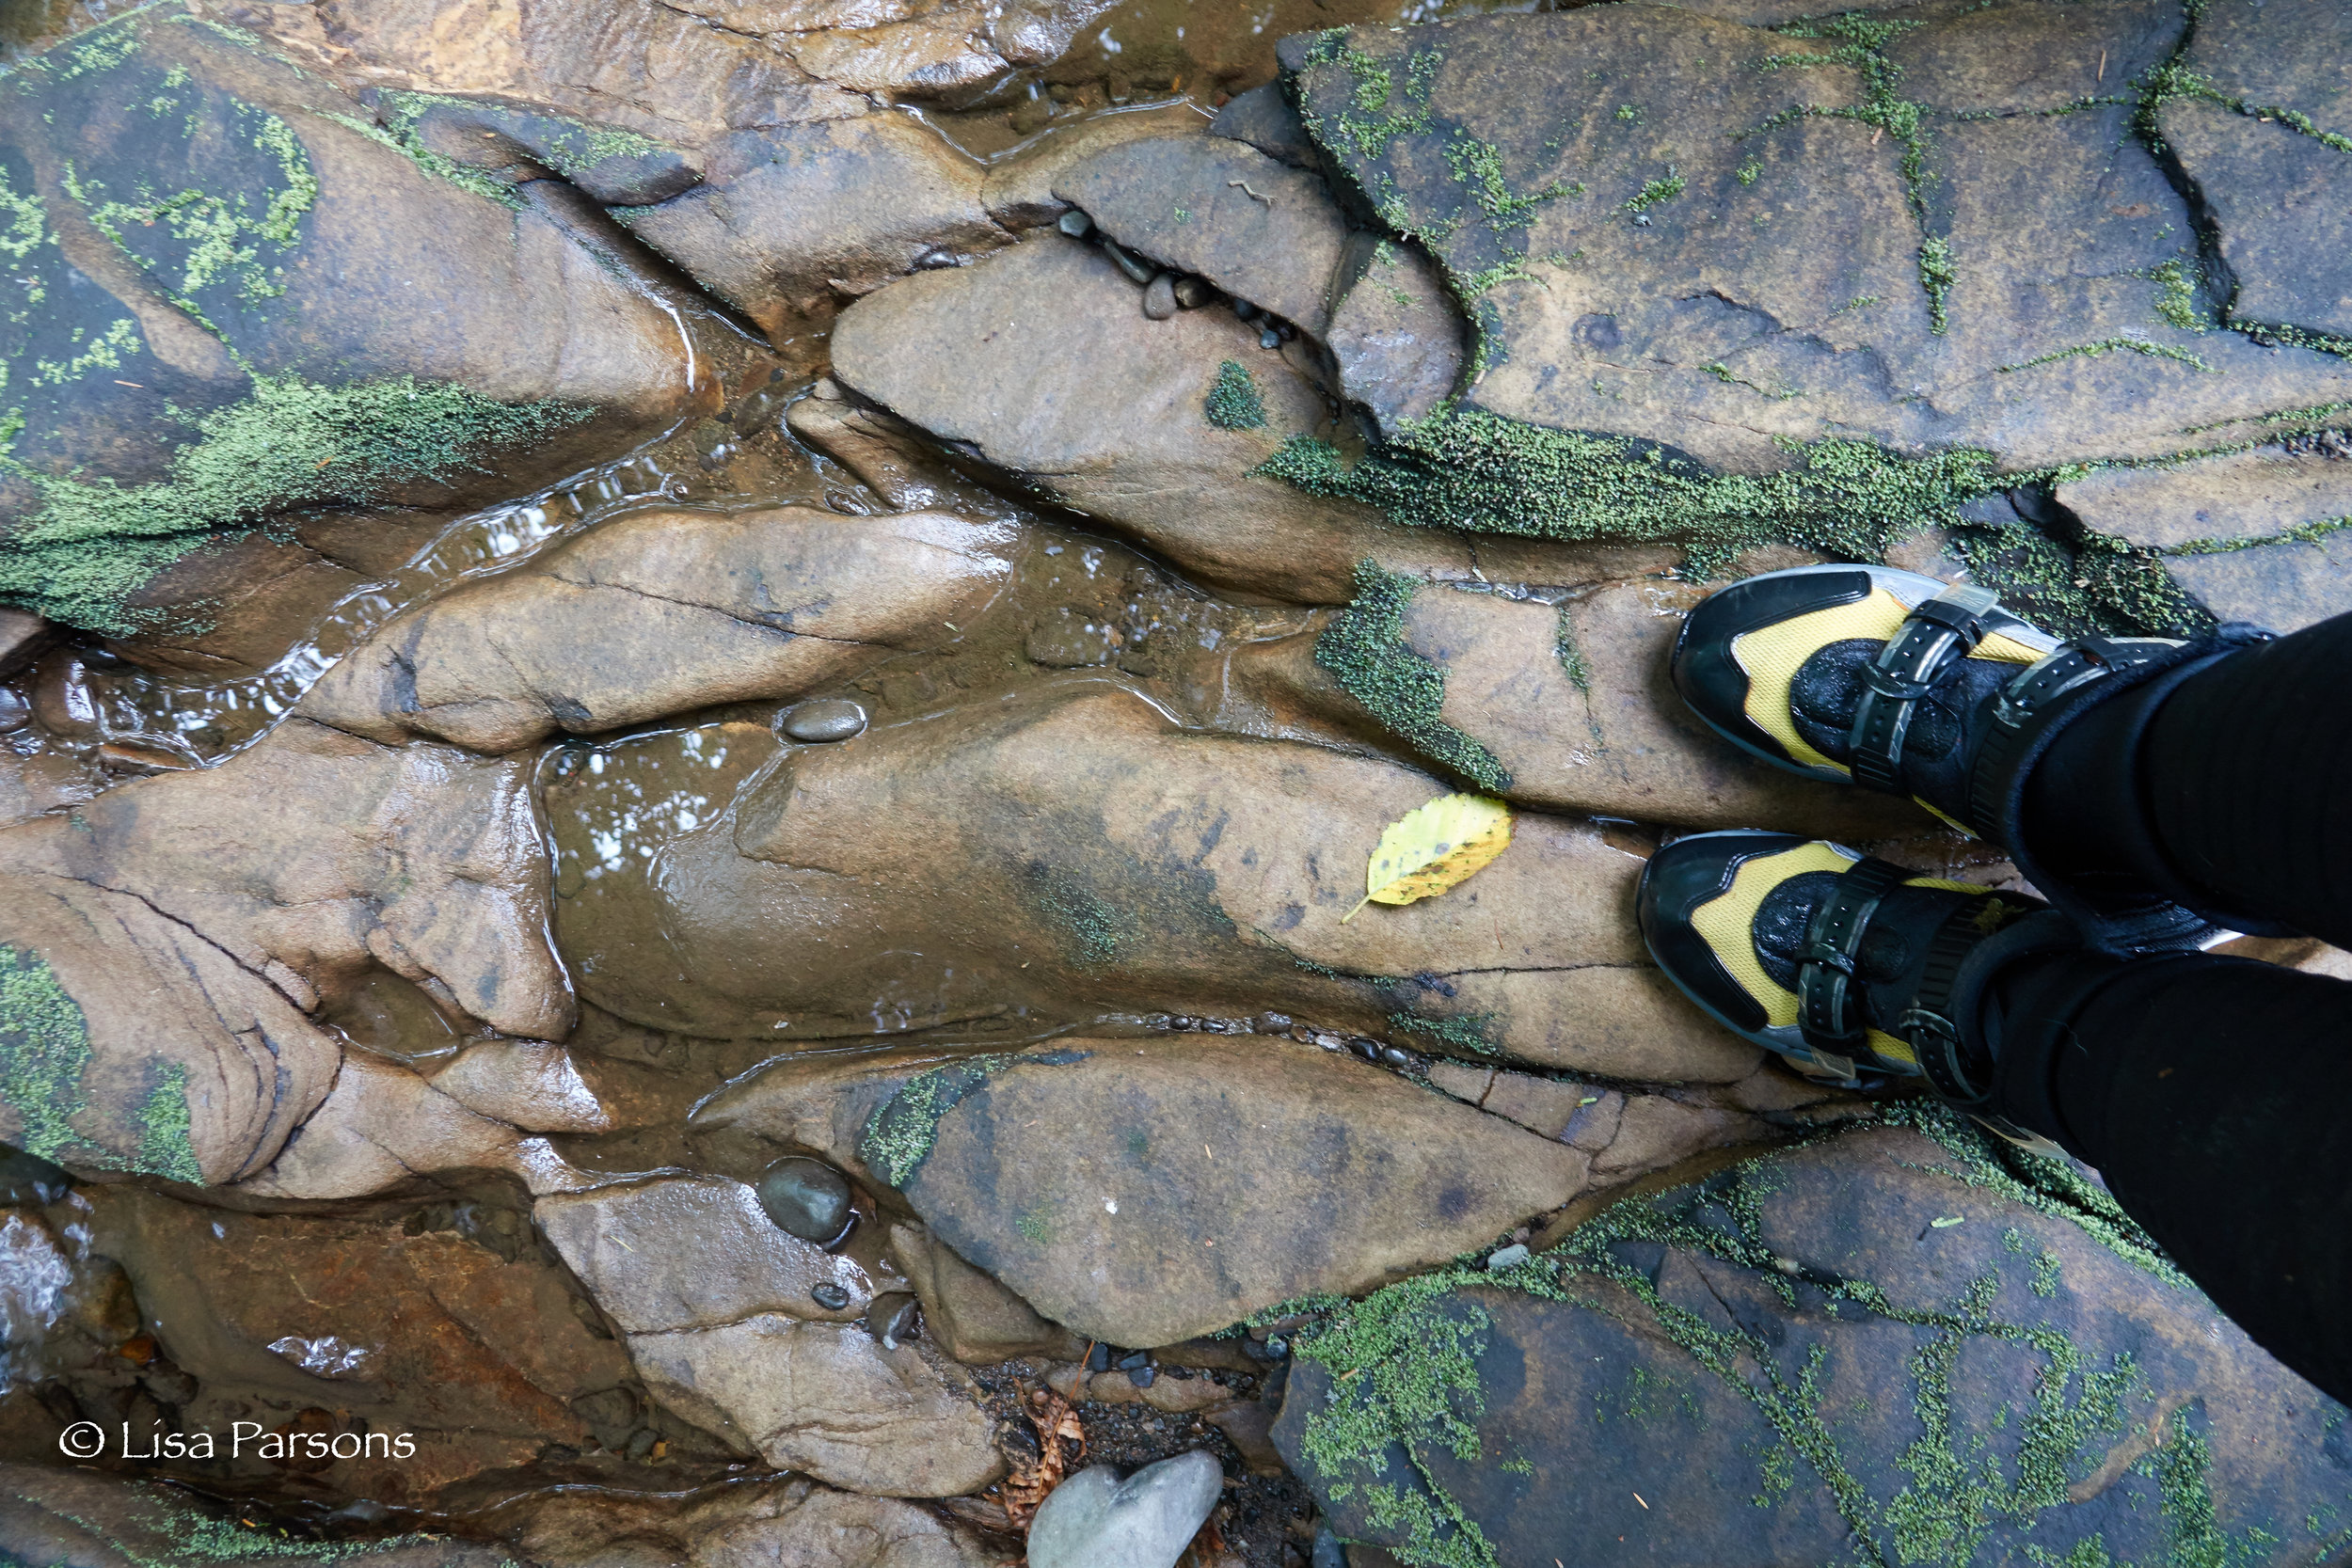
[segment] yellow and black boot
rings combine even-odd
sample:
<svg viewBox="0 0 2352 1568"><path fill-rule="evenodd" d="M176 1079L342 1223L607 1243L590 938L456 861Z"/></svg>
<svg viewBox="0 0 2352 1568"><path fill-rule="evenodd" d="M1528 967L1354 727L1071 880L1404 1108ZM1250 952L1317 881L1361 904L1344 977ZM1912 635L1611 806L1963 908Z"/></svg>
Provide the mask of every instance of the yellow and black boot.
<svg viewBox="0 0 2352 1568"><path fill-rule="evenodd" d="M1992 975L2022 957L2081 948L2081 938L2068 922L2037 900L1913 873L1830 843L1767 832L1719 832L1679 838L1653 855L1639 884L1638 917L1647 949L1671 980L1710 1015L1736 1033L1789 1059L1809 1076L1864 1086L1889 1077L1924 1079L1942 1100L1999 1125L1992 1105L1998 1022L1985 1003Z"/></svg>
<svg viewBox="0 0 2352 1568"><path fill-rule="evenodd" d="M1721 589L1691 613L1677 641L1672 673L1678 692L1706 724L1750 753L1805 775L1908 796L1948 822L2008 849L2026 878L2081 927L2094 949L2118 954L2201 946L2219 935L2210 912L2193 912L2151 889L2076 887L2049 873L2018 832L2026 779L2065 729L2090 710L2127 694L2147 713L2183 678L2268 633L2232 626L2196 640L2091 637L2063 642L2003 609L1990 591L1880 566L1827 565L1764 574ZM2111 782L2117 812L2137 810L2130 779L2121 773Z"/></svg>

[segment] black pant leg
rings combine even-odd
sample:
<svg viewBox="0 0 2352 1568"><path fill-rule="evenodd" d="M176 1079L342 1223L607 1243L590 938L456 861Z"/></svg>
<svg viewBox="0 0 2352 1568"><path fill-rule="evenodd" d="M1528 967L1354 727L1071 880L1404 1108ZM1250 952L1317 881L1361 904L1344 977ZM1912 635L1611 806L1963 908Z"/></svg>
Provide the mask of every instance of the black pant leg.
<svg viewBox="0 0 2352 1568"><path fill-rule="evenodd" d="M2248 1335L2332 1397L2352 1402L2352 983L2243 959L2187 954L2123 962L2081 954L2030 960L1999 978L2006 1012L2000 1069L2002 1108L2022 1123L2051 1135L2099 1170L2118 1201Z"/></svg>
<svg viewBox="0 0 2352 1568"><path fill-rule="evenodd" d="M2352 614L2231 655L2175 681L2162 679L2088 711L2061 734L2026 784L2021 836L2049 874L2090 895L2148 889L2196 906L2231 924L2268 920L2352 949Z"/></svg>

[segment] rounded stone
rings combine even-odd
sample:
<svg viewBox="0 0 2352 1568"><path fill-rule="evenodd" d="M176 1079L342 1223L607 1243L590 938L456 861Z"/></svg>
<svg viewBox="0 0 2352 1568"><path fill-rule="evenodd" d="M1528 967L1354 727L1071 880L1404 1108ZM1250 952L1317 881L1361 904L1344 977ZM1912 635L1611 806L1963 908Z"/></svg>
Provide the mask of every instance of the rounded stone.
<svg viewBox="0 0 2352 1568"><path fill-rule="evenodd" d="M876 1296L869 1305L866 1317L866 1327L885 1350L896 1350L902 1341L914 1338L917 1326L918 1303L915 1296L909 1292L894 1291Z"/></svg>
<svg viewBox="0 0 2352 1568"><path fill-rule="evenodd" d="M1177 313L1179 307L1173 280L1169 274L1162 273L1153 278L1145 290L1142 304L1144 316L1154 321L1169 320Z"/></svg>
<svg viewBox="0 0 2352 1568"><path fill-rule="evenodd" d="M807 743L843 742L863 733L870 723L867 712L858 702L843 699L825 699L803 703L786 710L779 718L778 730L786 738Z"/></svg>
<svg viewBox="0 0 2352 1568"><path fill-rule="evenodd" d="M794 1155L775 1162L759 1178L754 1189L763 1210L776 1226L789 1234L820 1246L831 1247L845 1239L854 1219L850 1184L842 1173L820 1161Z"/></svg>
<svg viewBox="0 0 2352 1568"><path fill-rule="evenodd" d="M830 1282L821 1282L811 1289L811 1299L821 1308L828 1311L838 1311L848 1307L851 1298L850 1292L842 1286Z"/></svg>
<svg viewBox="0 0 2352 1568"><path fill-rule="evenodd" d="M1029 1568L1172 1568L1222 1497L1223 1468L1209 1451L1195 1449L1141 1468L1122 1481L1114 1468L1099 1465L1067 1480L1050 1495L1033 1518L1026 1542Z"/></svg>
<svg viewBox="0 0 2352 1568"><path fill-rule="evenodd" d="M1174 282L1173 293L1178 306L1184 309L1198 309L1210 303L1216 296L1216 291L1205 279L1193 276L1186 276Z"/></svg>
<svg viewBox="0 0 2352 1568"><path fill-rule="evenodd" d="M1074 238L1083 238L1091 231L1094 226L1089 214L1074 208L1061 214L1057 226L1062 234Z"/></svg>

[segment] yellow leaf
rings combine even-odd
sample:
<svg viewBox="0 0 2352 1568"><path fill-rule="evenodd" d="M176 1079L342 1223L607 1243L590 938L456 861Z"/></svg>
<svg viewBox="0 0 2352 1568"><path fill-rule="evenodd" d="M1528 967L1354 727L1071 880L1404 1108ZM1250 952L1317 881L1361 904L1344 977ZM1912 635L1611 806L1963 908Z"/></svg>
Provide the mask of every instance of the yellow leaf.
<svg viewBox="0 0 2352 1568"><path fill-rule="evenodd" d="M1509 844L1514 817L1502 801L1469 794L1450 794L1424 804L1387 828L1367 863L1366 897L1342 918L1344 925L1369 901L1401 906L1449 891L1491 862Z"/></svg>

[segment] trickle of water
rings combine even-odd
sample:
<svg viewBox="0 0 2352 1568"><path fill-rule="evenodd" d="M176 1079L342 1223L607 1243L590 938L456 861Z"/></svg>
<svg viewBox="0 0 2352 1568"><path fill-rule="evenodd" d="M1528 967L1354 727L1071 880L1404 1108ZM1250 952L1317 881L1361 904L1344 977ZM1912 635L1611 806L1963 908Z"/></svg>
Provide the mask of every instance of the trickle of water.
<svg viewBox="0 0 2352 1568"><path fill-rule="evenodd" d="M215 761L247 745L294 706L325 672L402 610L437 588L512 566L556 538L578 531L622 508L682 495L684 483L642 452L593 471L562 488L456 518L398 572L384 579L362 584L333 605L305 637L265 673L235 681L193 683L138 670L113 670L92 683L103 726L112 737L175 741L201 764Z"/></svg>

